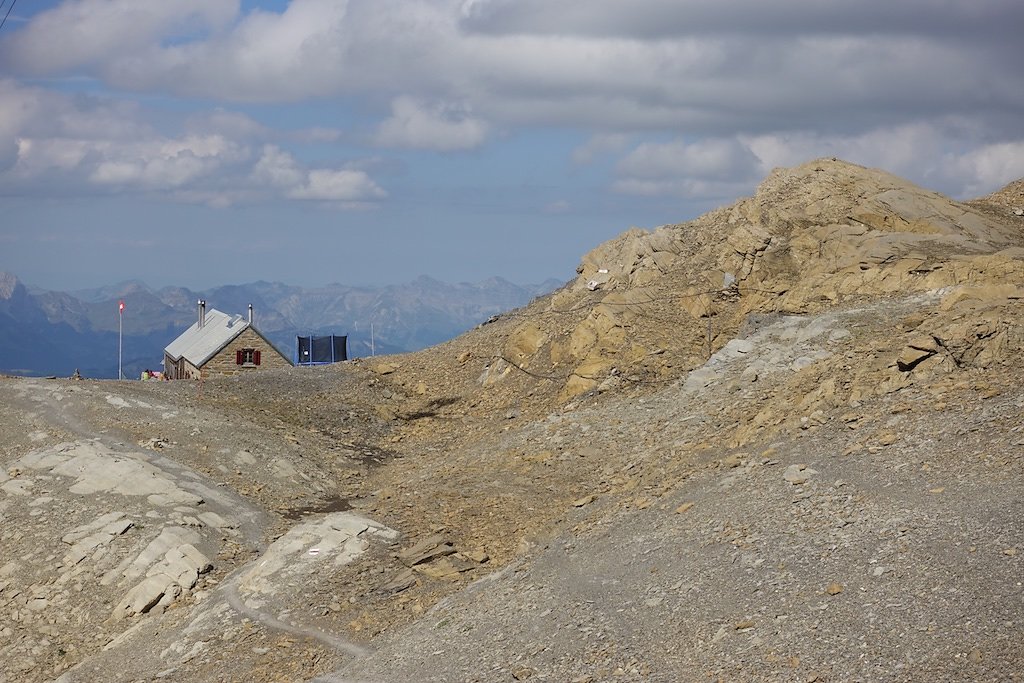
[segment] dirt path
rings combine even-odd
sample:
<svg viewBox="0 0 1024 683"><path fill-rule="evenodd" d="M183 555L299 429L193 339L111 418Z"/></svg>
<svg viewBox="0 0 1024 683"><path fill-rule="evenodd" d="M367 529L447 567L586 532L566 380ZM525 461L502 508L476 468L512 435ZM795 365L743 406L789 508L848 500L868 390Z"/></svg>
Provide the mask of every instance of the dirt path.
<svg viewBox="0 0 1024 683"><path fill-rule="evenodd" d="M266 610L255 609L246 605L239 595L237 587L238 577L249 566L239 569L224 588L224 596L230 606L238 613L275 630L297 636L311 638L343 654L359 657L365 656L368 651L364 648L349 641L315 628L289 624L274 617ZM250 565L260 561L255 559Z"/></svg>

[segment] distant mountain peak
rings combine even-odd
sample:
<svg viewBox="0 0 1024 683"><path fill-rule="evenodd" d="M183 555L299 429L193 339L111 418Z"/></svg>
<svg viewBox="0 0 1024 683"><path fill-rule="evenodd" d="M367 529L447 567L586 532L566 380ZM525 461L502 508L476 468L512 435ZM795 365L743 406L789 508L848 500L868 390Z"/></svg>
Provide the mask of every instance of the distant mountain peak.
<svg viewBox="0 0 1024 683"><path fill-rule="evenodd" d="M447 284L429 276L425 274L420 274L411 284L417 285L428 286L442 286Z"/></svg>
<svg viewBox="0 0 1024 683"><path fill-rule="evenodd" d="M111 285L71 291L67 293L83 301L94 303L115 300L138 294L152 294L153 290L143 281L136 279L130 279Z"/></svg>
<svg viewBox="0 0 1024 683"><path fill-rule="evenodd" d="M18 287L20 283L17 277L11 273L0 271L0 299L8 300L12 297L16 288Z"/></svg>
<svg viewBox="0 0 1024 683"><path fill-rule="evenodd" d="M141 292L147 292L151 291L149 287L146 283L139 280L126 280L114 286L115 291L119 291L120 294L124 295Z"/></svg>

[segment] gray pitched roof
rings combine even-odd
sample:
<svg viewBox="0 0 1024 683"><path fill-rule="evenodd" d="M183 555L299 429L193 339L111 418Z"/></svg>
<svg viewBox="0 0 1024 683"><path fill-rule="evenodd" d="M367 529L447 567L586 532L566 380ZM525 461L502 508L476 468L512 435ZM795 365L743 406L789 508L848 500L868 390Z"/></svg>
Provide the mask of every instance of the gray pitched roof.
<svg viewBox="0 0 1024 683"><path fill-rule="evenodd" d="M241 315L231 316L211 308L205 315L205 323L201 329L196 322L165 348L165 353L176 362L183 357L196 367L200 367L251 325Z"/></svg>

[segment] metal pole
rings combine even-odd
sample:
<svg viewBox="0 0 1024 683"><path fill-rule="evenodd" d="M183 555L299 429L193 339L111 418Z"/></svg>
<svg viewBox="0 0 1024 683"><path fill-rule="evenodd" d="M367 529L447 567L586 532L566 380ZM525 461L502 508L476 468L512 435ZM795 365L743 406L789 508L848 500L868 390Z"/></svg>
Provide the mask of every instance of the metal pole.
<svg viewBox="0 0 1024 683"><path fill-rule="evenodd" d="M374 333L374 327L372 321L371 323L371 356L375 356Z"/></svg>
<svg viewBox="0 0 1024 683"><path fill-rule="evenodd" d="M119 380L124 380L122 369L122 332L123 308L119 303L119 332L118 355L118 376Z"/></svg>

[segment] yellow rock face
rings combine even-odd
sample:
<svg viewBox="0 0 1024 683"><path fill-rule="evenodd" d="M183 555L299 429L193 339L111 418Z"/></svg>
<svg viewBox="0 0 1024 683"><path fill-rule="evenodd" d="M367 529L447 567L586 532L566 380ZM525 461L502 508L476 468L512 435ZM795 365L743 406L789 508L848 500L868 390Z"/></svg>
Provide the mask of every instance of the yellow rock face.
<svg viewBox="0 0 1024 683"><path fill-rule="evenodd" d="M973 205L961 204L887 173L831 159L820 159L795 168L774 170L752 196L683 224L660 227L652 233L634 228L584 255L576 279L550 299L545 315L514 329L503 350L509 359L563 380L558 395L564 401L598 388L614 366L624 378L635 376L639 381L661 381L693 369L740 332L750 316L815 314L837 305L946 290L940 306L924 311L914 337L894 338L891 347L864 366L853 369L843 398L896 390L909 381L905 374L945 372L962 364L990 364L1005 353L1014 328L1005 306L1013 307L1024 294L1024 232L1019 225ZM757 417L753 430L778 422L774 414Z"/></svg>
<svg viewBox="0 0 1024 683"><path fill-rule="evenodd" d="M521 365L525 365L539 350L548 339L547 333L534 323L527 323L516 330L509 339L505 348L505 354L507 358Z"/></svg>

